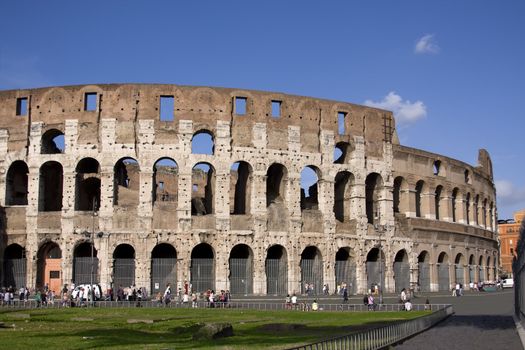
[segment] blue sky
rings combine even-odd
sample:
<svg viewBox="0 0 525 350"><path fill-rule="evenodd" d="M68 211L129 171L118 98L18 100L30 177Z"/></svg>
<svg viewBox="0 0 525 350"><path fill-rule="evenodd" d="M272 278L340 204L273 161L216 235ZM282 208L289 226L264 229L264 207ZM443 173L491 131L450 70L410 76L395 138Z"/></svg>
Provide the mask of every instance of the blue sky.
<svg viewBox="0 0 525 350"><path fill-rule="evenodd" d="M476 165L478 148L485 148L491 153L497 185L499 218L510 218L514 211L525 207L525 163L520 155L524 144L521 132L525 129L525 117L522 106L525 96L525 1L306 1L97 1L17 1L0 2L0 90L56 85L139 82L232 87L275 91L393 108L396 114L401 144L446 155Z"/></svg>

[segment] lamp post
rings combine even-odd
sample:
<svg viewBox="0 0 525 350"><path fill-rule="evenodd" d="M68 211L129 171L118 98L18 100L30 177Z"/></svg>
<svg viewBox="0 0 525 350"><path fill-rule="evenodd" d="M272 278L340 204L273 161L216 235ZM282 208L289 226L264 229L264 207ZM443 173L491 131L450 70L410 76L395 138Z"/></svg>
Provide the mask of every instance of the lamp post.
<svg viewBox="0 0 525 350"><path fill-rule="evenodd" d="M93 197L92 214L92 229L90 234L91 238L90 237L91 243L91 262L90 283L90 297L91 305L94 305L94 290L93 286L94 268L94 235L95 231L96 209L96 197Z"/></svg>
<svg viewBox="0 0 525 350"><path fill-rule="evenodd" d="M384 272L383 269L383 261L382 240L382 234L388 231L390 227L388 224L383 225L377 223L373 225L375 230L378 234L379 238L379 242L377 246L379 250L380 273L380 277L379 298L379 304L383 304L383 286L384 282L383 277ZM377 221L379 221L379 218L377 218Z"/></svg>

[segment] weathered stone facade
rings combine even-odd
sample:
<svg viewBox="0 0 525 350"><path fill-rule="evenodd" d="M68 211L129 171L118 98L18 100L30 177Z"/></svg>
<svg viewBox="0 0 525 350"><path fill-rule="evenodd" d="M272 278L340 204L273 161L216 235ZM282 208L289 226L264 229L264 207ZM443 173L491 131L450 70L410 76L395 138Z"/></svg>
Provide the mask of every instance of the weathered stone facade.
<svg viewBox="0 0 525 350"><path fill-rule="evenodd" d="M165 283L192 283L195 288L231 289L236 294L283 294L303 291L305 283L313 284L318 293L326 282L333 291L336 284L347 283L353 293L363 293L383 277L385 292L418 285L424 290L448 289L451 283L495 279L498 258L495 195L491 162L488 153L481 149L477 167L444 156L402 146L398 140L391 112L353 104L275 93L235 89L157 85L122 84L74 86L0 92L0 203L3 209L0 250L3 283L36 285L86 282L86 267L96 265L90 274L105 287L134 283L158 293ZM193 139L202 134L211 136L212 148L206 155L191 151ZM175 102L167 120L160 120L161 98L169 97ZM307 167L318 177L315 184L302 189L301 173Z"/></svg>

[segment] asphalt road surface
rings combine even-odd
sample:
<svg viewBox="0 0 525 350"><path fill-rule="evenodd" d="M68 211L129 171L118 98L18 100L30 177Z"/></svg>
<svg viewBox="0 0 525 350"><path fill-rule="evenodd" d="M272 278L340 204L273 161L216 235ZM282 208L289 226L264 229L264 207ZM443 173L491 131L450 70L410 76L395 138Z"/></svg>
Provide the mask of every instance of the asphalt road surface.
<svg viewBox="0 0 525 350"><path fill-rule="evenodd" d="M429 330L418 335L396 346L396 350L436 349L451 350L457 349L466 350L474 349L507 350L523 350L523 348L512 317L513 313L514 289L508 289L504 291L489 293L467 293L461 297L429 295L430 303L449 303L453 305L455 314ZM427 298L423 296L419 298Z"/></svg>

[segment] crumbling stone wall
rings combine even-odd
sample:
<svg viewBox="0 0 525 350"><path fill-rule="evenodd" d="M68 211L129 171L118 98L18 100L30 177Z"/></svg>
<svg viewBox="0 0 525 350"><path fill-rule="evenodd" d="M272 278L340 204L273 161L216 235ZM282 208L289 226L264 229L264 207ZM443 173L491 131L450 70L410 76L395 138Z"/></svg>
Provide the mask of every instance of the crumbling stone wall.
<svg viewBox="0 0 525 350"><path fill-rule="evenodd" d="M438 290L438 258L444 251L449 257L449 280L456 278L457 261L476 261L476 279L480 279L479 264L486 275L495 278L494 263L497 259L496 206L491 162L487 151L480 151L479 165L475 167L447 157L399 145L392 112L353 104L277 93L233 89L166 85L112 84L0 91L0 203L4 209L0 258L18 244L27 258L26 284L33 285L39 280L37 265L39 252L47 241L56 243L62 251L61 283L69 283L74 279L72 267L75 246L90 240L88 233L96 231L94 242L100 265L97 279L107 288L114 280L115 250L125 244L132 246L126 252L134 262L134 284L149 287L152 276L153 250L160 244L168 244L176 249L177 284L191 279L192 252L201 244L209 245L214 265L213 288L231 289L239 275L233 260L250 259L250 290L257 295L270 291L269 262L277 264L279 272L277 282L286 284L275 293L302 291L305 283L315 283L317 291L327 282L332 290L351 275L339 276L341 265L352 266L353 291L360 293L369 289L374 278L367 260L371 250L382 248L384 255L384 290L394 291L403 283L414 287L419 281L421 256L428 256L431 290ZM100 170L96 177L100 182L96 212L75 209L77 163L88 157L97 160ZM39 204L51 196L44 186L42 170L52 161L62 166L61 193L52 194L61 206L43 212ZM42 137L51 129L64 134L64 152L48 154L42 152ZM316 170L318 181L308 191L318 199L313 203L302 201L301 172L306 166ZM213 154L195 154L191 152L193 135L203 131L213 136ZM19 202L20 189L7 174L15 165L20 177L27 177L27 203ZM401 282L394 266L402 250L408 256L409 278ZM173 97L174 105L170 120L160 120L160 100L166 96ZM161 159L174 159L177 169L160 169L154 175L156 162ZM208 164L213 170L212 179L193 168L198 163ZM232 171L232 164L245 161L248 175ZM236 109L237 98L247 101L244 113ZM279 103L279 114L274 116L271 103ZM94 106L87 106L88 95L95 98ZM244 189L237 189L239 177L243 178ZM334 148L341 150L341 155L334 156ZM236 210L235 201L245 201ZM162 180L164 191L157 187Z"/></svg>

